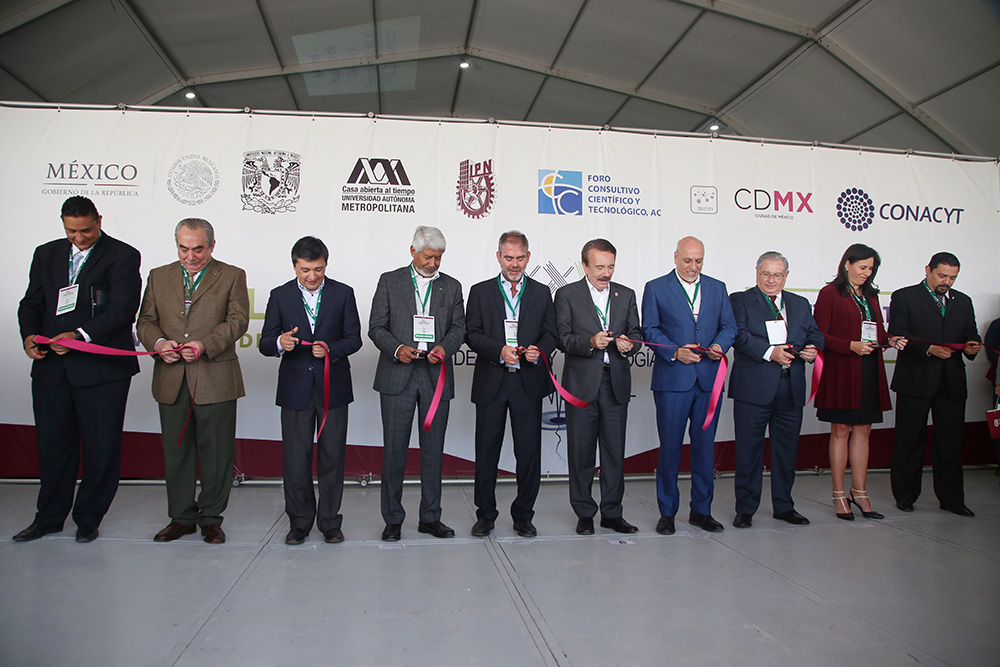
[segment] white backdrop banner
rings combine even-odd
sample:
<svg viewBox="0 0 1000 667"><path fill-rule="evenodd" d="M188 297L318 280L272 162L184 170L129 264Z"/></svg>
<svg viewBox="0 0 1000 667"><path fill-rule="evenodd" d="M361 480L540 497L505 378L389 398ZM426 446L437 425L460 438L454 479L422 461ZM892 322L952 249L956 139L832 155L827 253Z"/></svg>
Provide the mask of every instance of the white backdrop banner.
<svg viewBox="0 0 1000 667"><path fill-rule="evenodd" d="M0 229L11 244L2 263L5 347L0 350L5 379L0 390L0 424L32 424L28 359L21 349L15 313L26 286L32 248L63 234L58 212L65 198L78 194L92 198L103 216L104 230L141 250L144 281L150 269L177 259L171 231L178 220L191 216L209 219L217 229L216 257L247 270L253 317L239 350L248 393L239 403L238 437L280 441L278 411L274 404L277 360L260 355L256 349L269 290L293 277L289 251L294 241L307 233L322 238L330 248L329 275L354 287L365 331L378 275L409 263L409 242L416 224L440 226L448 242L441 269L468 287L497 273L496 242L503 230L519 229L529 236L532 251L529 273L554 289L581 277L579 250L588 239L604 236L618 247L615 279L642 294L644 283L672 270L675 241L690 233L706 242L705 273L725 281L731 292L753 286L756 256L773 248L788 256L791 271L786 288L810 298L834 275L841 254L850 243L863 242L879 250L884 261L878 277L886 312L892 290L921 281L928 258L936 251L953 251L963 263L956 287L973 298L981 333L997 313L1000 186L997 163L763 142L499 124L238 113L2 107L0 111L0 142L6 155L0 168ZM365 335L363 349L352 358L356 400L351 409L348 442L353 445L382 446L378 400L371 387L378 352ZM633 455L658 447L649 381L653 354L645 348L635 357L626 454ZM446 441L446 453L471 461L474 457L474 408L469 400L474 354L463 347L456 360L457 384ZM142 373L133 380L126 422L127 431L158 433L157 411L149 390L152 361L142 359ZM563 403L554 399L545 406L543 472L565 473L565 434L560 425ZM988 392L977 390L986 366L982 357L970 365L968 420L982 420ZM731 401L723 404L718 440L733 439ZM823 432L811 406L807 408L803 433ZM509 446L500 466L515 468ZM893 427L892 412L882 428Z"/></svg>

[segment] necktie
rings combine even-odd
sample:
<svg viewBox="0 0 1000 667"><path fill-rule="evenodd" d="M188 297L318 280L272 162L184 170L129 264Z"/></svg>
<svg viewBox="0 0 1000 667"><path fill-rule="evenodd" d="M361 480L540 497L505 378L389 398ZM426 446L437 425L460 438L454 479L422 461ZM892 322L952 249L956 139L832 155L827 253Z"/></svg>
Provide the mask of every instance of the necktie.
<svg viewBox="0 0 1000 667"><path fill-rule="evenodd" d="M776 314L776 320L783 320L783 318L778 307L776 300L776 295L768 295L768 297L774 307Z"/></svg>
<svg viewBox="0 0 1000 667"><path fill-rule="evenodd" d="M69 277L71 284L75 282L80 272L84 257L82 251L76 250L72 257L72 263L71 274Z"/></svg>
<svg viewBox="0 0 1000 667"><path fill-rule="evenodd" d="M512 283L511 288L511 297L515 297L517 293L517 285Z"/></svg>

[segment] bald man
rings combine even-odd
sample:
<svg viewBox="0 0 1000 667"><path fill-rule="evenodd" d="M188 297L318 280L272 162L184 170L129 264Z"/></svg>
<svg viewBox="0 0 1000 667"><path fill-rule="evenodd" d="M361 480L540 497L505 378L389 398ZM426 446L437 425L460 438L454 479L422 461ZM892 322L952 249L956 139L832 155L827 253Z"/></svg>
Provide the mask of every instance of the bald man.
<svg viewBox="0 0 1000 667"><path fill-rule="evenodd" d="M709 532L720 532L724 527L710 515L714 489L714 441L718 418L718 409L706 431L701 429L707 416L711 393L720 361L735 339L737 328L725 283L701 274L705 251L702 241L694 237L684 237L678 243L674 254L675 270L646 284L642 304L642 323L646 341L651 343L657 358L653 366L651 386L654 396L660 447L657 471L657 499L661 516L656 527L658 534L669 535L675 533L675 517L680 502L677 481L685 428L690 422L692 484L689 523ZM712 351L702 353L691 348L705 348Z"/></svg>

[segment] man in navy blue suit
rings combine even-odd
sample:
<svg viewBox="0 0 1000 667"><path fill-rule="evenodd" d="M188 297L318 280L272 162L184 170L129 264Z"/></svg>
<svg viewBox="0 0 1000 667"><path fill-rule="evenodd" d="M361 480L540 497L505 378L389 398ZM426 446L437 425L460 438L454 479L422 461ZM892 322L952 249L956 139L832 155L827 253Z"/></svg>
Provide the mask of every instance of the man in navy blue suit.
<svg viewBox="0 0 1000 667"><path fill-rule="evenodd" d="M330 254L324 243L315 237L307 236L296 241L291 252L296 278L272 290L268 301L259 346L260 352L267 356L280 356L276 402L280 406L283 453L283 478L286 512L291 523L285 544L302 544L315 522L327 543L343 542L341 506L349 404L353 401L349 356L359 350L362 344L360 323L353 288L324 276ZM314 433L324 417L324 391L329 391L329 413L317 442L318 506L313 491L312 457ZM324 383L325 356L330 358L329 384Z"/></svg>
<svg viewBox="0 0 1000 667"><path fill-rule="evenodd" d="M532 523L534 503L540 487L542 399L554 390L541 356L542 352L551 358L557 342L552 298L548 287L526 276L524 272L530 258L527 236L515 230L500 235L497 256L501 271L498 275L473 286L470 291L466 315L467 344L477 354L471 394L476 410L475 500L477 519L471 531L473 536L484 537L490 533L498 516L495 488L508 411L510 416L516 467L517 495L511 507L514 531L521 537L532 537L538 534Z"/></svg>
<svg viewBox="0 0 1000 667"><path fill-rule="evenodd" d="M646 342L667 346L651 345L655 353L651 385L654 396L660 448L657 470L657 499L661 517L656 526L657 533L668 535L675 533L675 518L679 504L677 480L685 427L690 422L690 451L692 483L689 523L710 532L720 532L724 527L710 515L714 488L714 441L718 418L718 409L706 431L701 429L707 417L711 394L720 360L735 340L736 326L725 283L701 274L705 247L696 237L685 237L678 242L674 255L676 270L646 283L642 303L642 322ZM702 353L691 348L698 346L712 351Z"/></svg>
<svg viewBox="0 0 1000 667"><path fill-rule="evenodd" d="M729 396L734 399L736 466L735 480L736 514L733 525L738 528L750 527L761 498L765 431L770 435L771 489L773 517L796 525L809 524L808 519L796 511L791 496L803 408L806 400L805 362L812 363L824 345L824 336L815 323L808 300L783 290L788 273L788 260L776 251L761 254L756 263L756 286L745 291L733 293L730 298L738 330L734 346L734 361L730 379Z"/></svg>

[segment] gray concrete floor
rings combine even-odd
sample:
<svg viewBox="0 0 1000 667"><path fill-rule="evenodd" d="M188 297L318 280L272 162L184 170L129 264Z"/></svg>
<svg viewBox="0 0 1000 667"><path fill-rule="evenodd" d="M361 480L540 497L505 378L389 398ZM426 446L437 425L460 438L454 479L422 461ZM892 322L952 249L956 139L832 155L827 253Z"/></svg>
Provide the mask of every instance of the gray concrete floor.
<svg viewBox="0 0 1000 667"><path fill-rule="evenodd" d="M912 515L899 512L892 503L887 474L873 474L868 485L875 507L887 515L886 521L836 520L830 503L830 476L800 475L793 489L798 508L813 524L798 528L773 519L766 500L749 530L732 529L733 481L717 480L714 515L728 527L713 535L688 526L682 512L674 537L657 536L654 482L631 479L626 488L625 517L640 526L640 533L625 538L600 527L596 536L576 536L565 483L544 483L536 508L537 539L516 538L505 514L488 540L468 536L475 517L471 484L445 486L443 520L457 530L456 539L437 540L416 532L417 486L407 486L404 501L409 513L400 544L380 543L379 486L348 486L344 501L346 543L327 546L315 530L302 547L283 544L287 527L280 485L234 488L225 521L228 543L209 547L196 534L165 545L150 539L167 521L163 486L123 485L95 543L76 544L71 521L62 533L19 545L8 538L31 522L37 485L0 483L0 664L11 665L277 665L300 661L360 665L879 665L999 665L1000 655L1000 487L992 469L966 471L967 503L978 515L970 520L938 510L927 473L924 493ZM508 483L497 491L504 510L515 492ZM682 506L690 485L682 481Z"/></svg>

